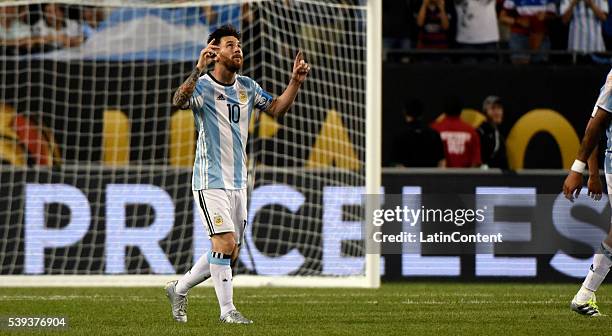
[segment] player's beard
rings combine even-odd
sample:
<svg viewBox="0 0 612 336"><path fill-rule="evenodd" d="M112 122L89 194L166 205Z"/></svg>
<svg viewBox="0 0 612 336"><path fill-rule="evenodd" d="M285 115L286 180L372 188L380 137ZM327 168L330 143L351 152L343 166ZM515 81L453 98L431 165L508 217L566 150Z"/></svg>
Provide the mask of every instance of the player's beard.
<svg viewBox="0 0 612 336"><path fill-rule="evenodd" d="M239 71L241 68L243 63L243 59L241 56L239 62L234 58L235 56L231 57L233 58L221 57L221 62L226 68L228 70L235 73Z"/></svg>

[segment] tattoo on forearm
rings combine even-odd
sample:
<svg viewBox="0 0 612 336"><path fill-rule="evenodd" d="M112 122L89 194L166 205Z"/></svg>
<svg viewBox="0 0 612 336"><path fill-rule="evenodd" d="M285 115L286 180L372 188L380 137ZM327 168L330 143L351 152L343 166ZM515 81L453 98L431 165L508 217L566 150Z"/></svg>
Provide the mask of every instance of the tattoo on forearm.
<svg viewBox="0 0 612 336"><path fill-rule="evenodd" d="M174 106L181 107L186 105L192 95L201 72L196 66L193 70L189 76L177 90L174 94L172 102Z"/></svg>

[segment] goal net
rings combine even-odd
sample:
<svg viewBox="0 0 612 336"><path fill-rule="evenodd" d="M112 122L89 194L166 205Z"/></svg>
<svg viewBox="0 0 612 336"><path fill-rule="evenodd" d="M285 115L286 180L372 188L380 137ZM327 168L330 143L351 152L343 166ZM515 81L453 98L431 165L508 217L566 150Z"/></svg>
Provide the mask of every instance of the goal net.
<svg viewBox="0 0 612 336"><path fill-rule="evenodd" d="M232 24L240 29L245 62L241 73L256 80L267 91L279 96L289 81L296 52L302 50L312 69L291 110L280 120L254 113L249 125L249 199L246 241L236 268L237 284L248 278L258 284L378 286L378 256L367 257L362 232L362 195L379 187L379 154L366 151L366 144L378 151L376 114L380 113L375 81L380 58L368 32L376 5L360 0L210 1L100 1L18 2L0 4L0 40L2 49L0 83L0 271L4 282L50 284L39 279L62 278L108 281L110 275L135 275L135 284L157 282L156 276L174 277L185 272L211 246L191 194L191 178L197 136L191 111L172 108L171 96L193 68L208 34L221 25Z"/></svg>

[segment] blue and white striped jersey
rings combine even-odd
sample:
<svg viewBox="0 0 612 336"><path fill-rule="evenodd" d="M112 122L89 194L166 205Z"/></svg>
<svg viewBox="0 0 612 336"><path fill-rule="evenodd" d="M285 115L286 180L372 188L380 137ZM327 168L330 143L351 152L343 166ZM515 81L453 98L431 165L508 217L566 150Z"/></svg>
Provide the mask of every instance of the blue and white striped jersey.
<svg viewBox="0 0 612 336"><path fill-rule="evenodd" d="M605 83L600 90L600 93L597 100L595 105L591 116L594 117L599 109L600 108L608 112L608 113L612 113L612 69L607 75ZM607 141L605 157L604 168L606 174L612 174L612 123L606 129L606 133Z"/></svg>
<svg viewBox="0 0 612 336"><path fill-rule="evenodd" d="M605 51L606 50L602 34L602 22L596 16L593 10L587 5L585 1L579 1L574 8L573 14L570 25L568 37L568 50L588 53ZM608 13L608 0L593 0L595 5L600 8L603 12ZM569 8L571 0L561 0L560 12L561 16Z"/></svg>
<svg viewBox="0 0 612 336"><path fill-rule="evenodd" d="M192 190L213 189L222 189L231 190L247 188L247 161L246 150L249 121L254 108L263 111L267 110L272 102L272 96L266 92L251 78L244 76L237 75L234 83L227 85L219 82L209 72L199 78L189 104L193 112L198 136L193 170L192 185Z"/></svg>

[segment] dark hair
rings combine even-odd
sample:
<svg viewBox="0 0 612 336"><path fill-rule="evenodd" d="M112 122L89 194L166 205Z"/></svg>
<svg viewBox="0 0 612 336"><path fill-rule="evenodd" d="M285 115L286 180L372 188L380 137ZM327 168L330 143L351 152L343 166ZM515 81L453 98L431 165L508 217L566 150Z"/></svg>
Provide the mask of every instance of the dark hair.
<svg viewBox="0 0 612 336"><path fill-rule="evenodd" d="M215 46L219 44L222 37L231 36L236 37L239 41L241 37L241 33L237 31L235 27L230 24L228 24L219 27L208 36L207 43L210 43L214 38L215 42Z"/></svg>
<svg viewBox="0 0 612 336"><path fill-rule="evenodd" d="M449 116L459 116L461 113L463 108L463 104L462 100L458 97L448 97L445 102L444 107L444 113Z"/></svg>
<svg viewBox="0 0 612 336"><path fill-rule="evenodd" d="M413 99L404 104L404 115L406 116L410 116L418 120L422 118L424 110L424 106L422 102L417 99Z"/></svg>

